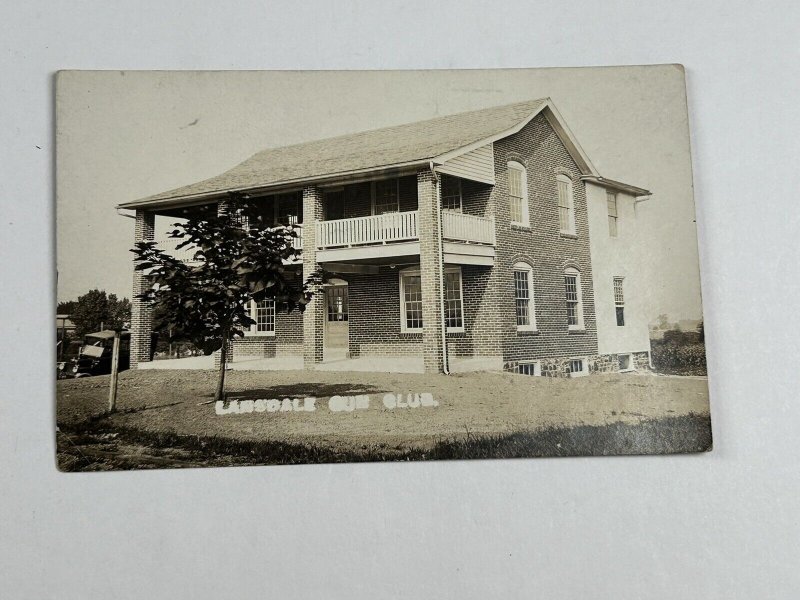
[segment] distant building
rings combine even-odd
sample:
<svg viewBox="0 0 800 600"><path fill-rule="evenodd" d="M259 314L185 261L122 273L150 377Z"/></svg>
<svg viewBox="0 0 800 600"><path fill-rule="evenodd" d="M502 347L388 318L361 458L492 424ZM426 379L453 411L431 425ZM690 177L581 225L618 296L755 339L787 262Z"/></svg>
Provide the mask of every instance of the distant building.
<svg viewBox="0 0 800 600"><path fill-rule="evenodd" d="M69 314L57 314L56 316L57 340L62 340L65 335L70 336L75 332L76 328L75 324L71 320Z"/></svg>

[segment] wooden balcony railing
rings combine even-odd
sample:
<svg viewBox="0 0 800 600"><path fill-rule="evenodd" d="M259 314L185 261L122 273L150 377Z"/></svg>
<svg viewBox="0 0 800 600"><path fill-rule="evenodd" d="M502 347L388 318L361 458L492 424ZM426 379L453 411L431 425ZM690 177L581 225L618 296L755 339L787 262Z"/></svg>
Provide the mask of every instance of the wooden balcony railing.
<svg viewBox="0 0 800 600"><path fill-rule="evenodd" d="M442 210L442 217L443 239L490 245L495 246L495 228L493 219L469 215L447 210Z"/></svg>
<svg viewBox="0 0 800 600"><path fill-rule="evenodd" d="M410 211L370 216L317 222L316 227L317 248L327 248L361 246L415 240L419 239L418 228L418 211ZM463 214L451 211L442 211L443 238L448 240L491 245L495 245L494 219Z"/></svg>
<svg viewBox="0 0 800 600"><path fill-rule="evenodd" d="M322 248L355 246L414 240L418 239L417 216L417 211L409 211L362 217L317 222L316 227L317 247Z"/></svg>

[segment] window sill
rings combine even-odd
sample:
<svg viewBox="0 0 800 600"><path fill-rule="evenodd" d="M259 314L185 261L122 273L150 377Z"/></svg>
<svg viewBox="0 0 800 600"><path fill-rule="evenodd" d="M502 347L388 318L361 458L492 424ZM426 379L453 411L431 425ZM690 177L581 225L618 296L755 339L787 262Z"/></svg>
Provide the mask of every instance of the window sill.
<svg viewBox="0 0 800 600"><path fill-rule="evenodd" d="M420 329L415 329L417 330L401 330L400 334L404 336L421 336L424 330Z"/></svg>
<svg viewBox="0 0 800 600"><path fill-rule="evenodd" d="M446 332L448 336L449 335L459 336L460 334L462 337L465 332L465 330L462 326L462 328L447 328Z"/></svg>
<svg viewBox="0 0 800 600"><path fill-rule="evenodd" d="M514 229L522 231L531 231L531 227L530 224L526 224L512 221L510 224L511 229Z"/></svg>
<svg viewBox="0 0 800 600"><path fill-rule="evenodd" d="M572 239L576 240L578 239L578 235L576 233L561 231L559 233L560 237L568 239Z"/></svg>
<svg viewBox="0 0 800 600"><path fill-rule="evenodd" d="M535 336L540 335L540 331L537 329L523 329L517 328L516 333L517 331L517 335L528 336Z"/></svg>
<svg viewBox="0 0 800 600"><path fill-rule="evenodd" d="M573 335L582 335L586 334L586 329L584 328L577 328L575 329L570 329L568 330L568 334Z"/></svg>
<svg viewBox="0 0 800 600"><path fill-rule="evenodd" d="M275 337L275 331L268 332L246 331L245 330L244 335L245 338L256 337Z"/></svg>

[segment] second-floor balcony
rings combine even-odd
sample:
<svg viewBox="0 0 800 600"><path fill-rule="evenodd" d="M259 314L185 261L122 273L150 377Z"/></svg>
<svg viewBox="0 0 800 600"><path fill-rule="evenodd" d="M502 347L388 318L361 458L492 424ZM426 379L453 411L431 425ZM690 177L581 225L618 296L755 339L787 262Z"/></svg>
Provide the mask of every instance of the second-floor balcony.
<svg viewBox="0 0 800 600"><path fill-rule="evenodd" d="M371 261L375 259L419 255L419 211L407 211L360 217L322 221L315 223L315 244L318 262ZM442 228L445 258L453 259L457 255L473 256L465 262L475 264L490 264L494 255L495 237L494 220L447 210L442 210ZM178 249L181 239L175 238L164 238L157 241L157 246L167 253L188 263L194 263L195 248L190 246ZM297 229L299 237L295 239L295 248L303 250L303 227Z"/></svg>

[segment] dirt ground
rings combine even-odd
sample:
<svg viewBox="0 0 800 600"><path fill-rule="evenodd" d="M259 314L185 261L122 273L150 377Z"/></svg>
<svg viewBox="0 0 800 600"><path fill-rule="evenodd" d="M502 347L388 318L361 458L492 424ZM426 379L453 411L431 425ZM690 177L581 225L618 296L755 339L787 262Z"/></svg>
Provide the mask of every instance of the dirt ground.
<svg viewBox="0 0 800 600"><path fill-rule="evenodd" d="M553 379L501 373L474 373L446 376L398 374L285 371L232 371L227 374L228 399L247 400L316 397L316 412L254 412L247 414L217 415L212 402L216 373L209 371L131 371L120 374L117 406L120 413L112 416L109 424L155 432L172 432L183 435L226 437L241 440L270 440L317 444L333 448L358 448L366 444L399 448L428 447L440 440L467 435L502 434L552 427L630 423L689 414L709 414L707 379L628 374L598 375L576 379ZM57 422L63 426L75 425L106 410L109 380L107 376L57 382ZM424 393L431 393L439 406L387 409L383 402L384 394ZM369 408L347 412L331 412L327 401L335 396L369 395Z"/></svg>

